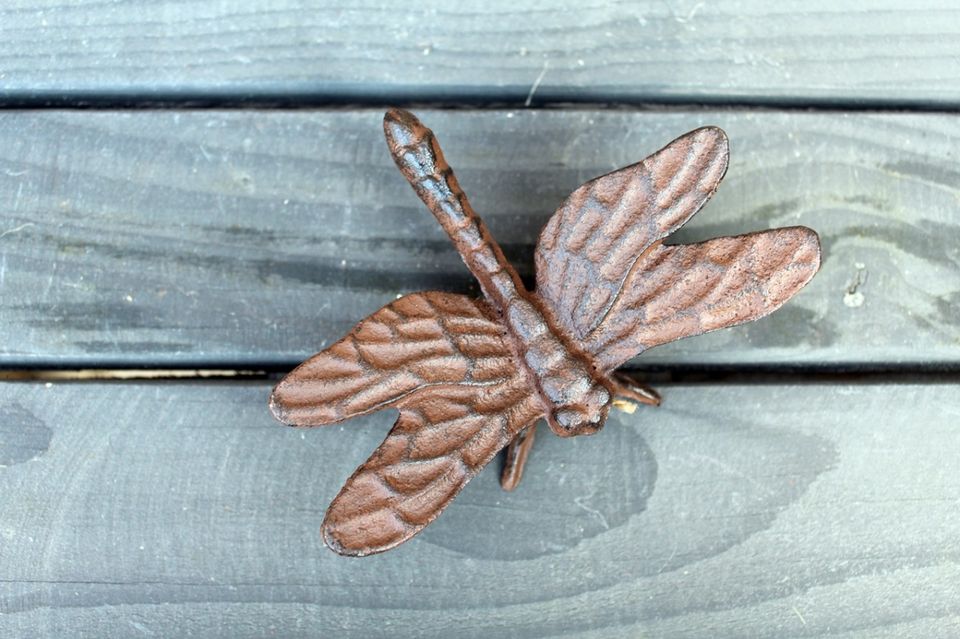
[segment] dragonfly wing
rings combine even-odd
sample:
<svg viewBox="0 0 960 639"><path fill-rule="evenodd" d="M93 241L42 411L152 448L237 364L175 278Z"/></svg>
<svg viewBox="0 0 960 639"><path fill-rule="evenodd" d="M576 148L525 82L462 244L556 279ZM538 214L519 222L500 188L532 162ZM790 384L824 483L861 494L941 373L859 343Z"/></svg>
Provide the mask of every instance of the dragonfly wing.
<svg viewBox="0 0 960 639"><path fill-rule="evenodd" d="M486 302L460 295L437 292L425 292L405 296L388 305L361 322L342 340L306 361L284 378L274 389L270 404L274 415L282 422L298 426L325 425L394 405L421 390L443 385L461 384L480 388L497 384L514 376L516 369L513 355L505 339L505 331Z"/></svg>
<svg viewBox="0 0 960 639"><path fill-rule="evenodd" d="M533 393L533 382L525 372L518 372L514 377L491 387L452 386L430 389L400 402L400 417L383 443L351 477L329 507L322 526L323 539L330 548L343 555L362 556L387 550L410 538L432 522L470 480L525 427L540 417L544 411L542 403Z"/></svg>
<svg viewBox="0 0 960 639"><path fill-rule="evenodd" d="M628 275L646 250L679 228L702 207L715 191L726 171L729 153L726 135L719 128L707 127L687 133L642 161L585 183L566 199L542 231L536 250L537 293L551 310L556 320L575 338L583 338L596 327L616 298Z"/></svg>
<svg viewBox="0 0 960 639"><path fill-rule="evenodd" d="M603 371L611 371L639 353L656 345L757 319L777 309L804 286L817 272L820 262L819 240L815 232L805 227L789 227L733 237L723 237L696 244L672 246L659 245L644 256L627 278L620 293L599 325L585 340L585 345Z"/></svg>

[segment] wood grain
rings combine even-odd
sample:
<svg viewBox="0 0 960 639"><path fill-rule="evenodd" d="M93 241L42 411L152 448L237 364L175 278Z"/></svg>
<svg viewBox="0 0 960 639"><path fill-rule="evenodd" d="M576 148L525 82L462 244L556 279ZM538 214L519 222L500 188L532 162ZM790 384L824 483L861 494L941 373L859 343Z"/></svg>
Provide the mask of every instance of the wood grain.
<svg viewBox="0 0 960 639"><path fill-rule="evenodd" d="M268 384L146 384L0 385L0 413L20 427L0 441L0 634L13 637L79 636L340 637L638 637L869 637L950 636L958 628L960 492L960 397L954 385L850 385L666 386L664 407L616 415L597 436L562 440L541 431L521 487L511 494L499 490L496 463L480 475L436 522L408 544L386 554L359 560L339 557L321 546L318 530L324 510L350 472L378 445L394 418L387 412L311 432L284 428L271 419L266 408Z"/></svg>
<svg viewBox="0 0 960 639"><path fill-rule="evenodd" d="M163 100L296 102L306 100L330 102L420 100L463 102L656 101L924 105L960 105L960 8L951 0L771 3L761 0L598 2L517 3L505 0L431 1L404 4L295 0L212 3L205 0L165 0L143 3L114 0L23 0L0 7L0 99L44 101Z"/></svg>
<svg viewBox="0 0 960 639"><path fill-rule="evenodd" d="M477 294L473 281L447 239L392 164L381 136L381 112L187 112L7 112L0 114L0 358L3 366L291 366L343 336L358 320L404 293L434 289ZM645 353L633 365L658 365L955 366L960 358L960 170L956 170L960 120L944 115L789 114L730 111L679 113L596 112L588 111L420 111L425 122L435 129L475 206L522 275L532 283L533 241L561 200L587 179L640 159L683 132L705 124L721 125L731 138L731 169L713 200L672 241L684 242L798 224L814 227L823 239L823 267L811 284L780 311L756 323L664 346Z"/></svg>

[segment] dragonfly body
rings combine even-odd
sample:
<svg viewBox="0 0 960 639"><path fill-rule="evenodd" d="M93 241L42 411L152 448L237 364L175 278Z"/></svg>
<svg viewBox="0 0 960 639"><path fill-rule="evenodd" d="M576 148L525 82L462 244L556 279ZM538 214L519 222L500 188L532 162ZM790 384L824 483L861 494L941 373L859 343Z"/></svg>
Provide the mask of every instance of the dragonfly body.
<svg viewBox="0 0 960 639"><path fill-rule="evenodd" d="M534 302L514 268L510 265L480 217L475 213L444 157L433 133L408 112L393 109L385 115L384 128L389 149L401 171L450 237L470 270L479 281L482 291L514 338L519 357L536 381L538 393L545 404L547 420L553 431L560 436L591 434L602 428L613 399L614 384L596 368L585 353L577 352L570 341Z"/></svg>

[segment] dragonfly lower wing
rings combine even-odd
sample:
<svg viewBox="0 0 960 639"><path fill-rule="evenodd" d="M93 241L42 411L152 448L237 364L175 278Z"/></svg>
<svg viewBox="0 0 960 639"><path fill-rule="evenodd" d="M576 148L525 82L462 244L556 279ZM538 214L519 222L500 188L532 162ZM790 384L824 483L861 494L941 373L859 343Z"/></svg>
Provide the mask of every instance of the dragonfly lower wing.
<svg viewBox="0 0 960 639"><path fill-rule="evenodd" d="M602 322L587 338L586 346L600 369L611 371L645 350L660 344L757 319L776 310L807 284L817 271L820 263L820 245L816 233L804 227L787 227L739 236L717 238L696 244L657 247L631 274L621 294Z"/></svg>
<svg viewBox="0 0 960 639"><path fill-rule="evenodd" d="M271 397L271 408L279 421L296 426L320 426L395 405L424 389L440 385L467 384L480 387L497 384L513 375L516 368L511 351L504 338L505 330L486 303L466 296L439 292L424 292L403 296L362 321L342 340L307 360L288 375L277 385Z"/></svg>
<svg viewBox="0 0 960 639"><path fill-rule="evenodd" d="M400 406L400 417L383 443L351 477L328 509L322 528L325 543L338 553L351 556L363 556L388 550L413 536L435 519L469 481L524 428L543 415L543 407L527 375L521 372L508 381L492 387L454 386L427 390Z"/></svg>

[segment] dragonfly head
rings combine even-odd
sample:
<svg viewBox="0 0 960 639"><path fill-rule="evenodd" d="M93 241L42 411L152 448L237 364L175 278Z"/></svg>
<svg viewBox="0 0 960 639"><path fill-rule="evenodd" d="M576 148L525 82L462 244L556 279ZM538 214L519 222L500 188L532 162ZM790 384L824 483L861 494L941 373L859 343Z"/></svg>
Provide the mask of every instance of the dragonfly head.
<svg viewBox="0 0 960 639"><path fill-rule="evenodd" d="M591 386L576 398L561 405L555 405L547 418L548 423L555 434L564 437L593 434L600 430L604 425L612 400L612 395L609 389L601 383L594 382Z"/></svg>

